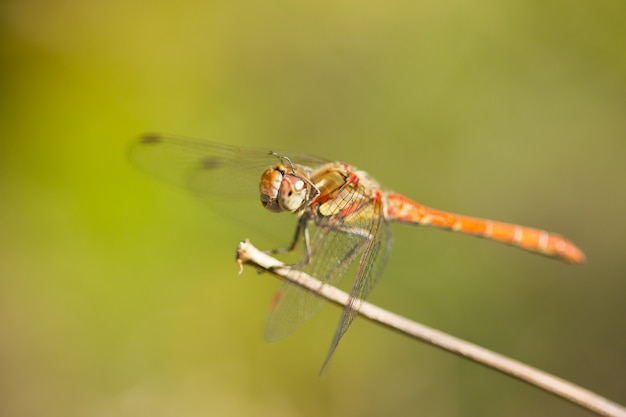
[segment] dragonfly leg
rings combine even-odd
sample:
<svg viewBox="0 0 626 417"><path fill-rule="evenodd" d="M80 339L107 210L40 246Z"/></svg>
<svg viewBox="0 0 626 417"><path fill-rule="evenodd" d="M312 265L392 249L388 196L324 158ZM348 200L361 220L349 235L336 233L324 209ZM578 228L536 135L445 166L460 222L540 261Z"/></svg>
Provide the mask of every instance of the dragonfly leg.
<svg viewBox="0 0 626 417"><path fill-rule="evenodd" d="M300 239L300 235L302 234L302 238L304 245L304 256L299 262L283 265L292 268L297 268L305 266L309 264L311 259L311 252L309 228L308 226L309 220L304 216L300 218L293 241L289 247L270 250L265 252L269 254L282 253L288 253L293 251L297 245L297 243Z"/></svg>
<svg viewBox="0 0 626 417"><path fill-rule="evenodd" d="M299 219L293 238L289 246L285 247L266 250L264 252L271 255L278 254L290 253L294 251L297 245L302 233L305 246L305 253L308 252L309 236L307 224L309 220L306 216L301 216Z"/></svg>
<svg viewBox="0 0 626 417"><path fill-rule="evenodd" d="M309 265L311 263L313 256L310 243L309 224L309 218L302 216L299 221L293 240L289 247L275 249L264 251L269 254L279 254L292 252L296 247L301 235L304 243L304 257L298 262L284 265L291 268L297 268ZM333 268L323 277L317 277L323 282L327 282L334 273L342 268L352 262L355 257L372 238L372 235L367 230L360 228L336 227L332 230L335 232L356 236L361 238L360 242L352 247L350 251L341 261L338 265ZM325 226L318 226L323 228Z"/></svg>
<svg viewBox="0 0 626 417"><path fill-rule="evenodd" d="M359 237L361 238L359 242L353 246L350 250L337 265L330 269L323 277L319 276L317 277L322 284L328 282L333 275L352 262L357 255L361 252L363 248L373 237L367 230L360 228L339 227L333 226L333 232L342 233ZM310 244L308 222L304 220L302 227L303 238L305 247L303 259L301 261L287 265L292 268L297 268L309 265L312 261L314 257L312 253ZM324 226L319 226L317 227L324 228Z"/></svg>
<svg viewBox="0 0 626 417"><path fill-rule="evenodd" d="M320 288L327 283L335 274L340 273L342 269L350 265L358 255L362 252L364 247L370 242L373 236L365 230L361 229L341 228L335 228L335 232L343 233L357 236L361 238L340 261L339 263L325 273L326 275L315 277L320 280ZM302 231L305 248L303 259L299 262L283 265L287 267L297 269L309 265L315 256L311 252L309 237L308 223L303 221ZM296 236L299 236L300 231L297 232Z"/></svg>

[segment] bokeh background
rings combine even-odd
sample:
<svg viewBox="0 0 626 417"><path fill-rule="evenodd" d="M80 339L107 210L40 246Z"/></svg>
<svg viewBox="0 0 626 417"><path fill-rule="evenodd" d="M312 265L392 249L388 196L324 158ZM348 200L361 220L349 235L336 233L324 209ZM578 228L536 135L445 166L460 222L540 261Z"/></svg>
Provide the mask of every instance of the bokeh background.
<svg viewBox="0 0 626 417"><path fill-rule="evenodd" d="M289 149L347 161L366 169L388 187L433 207L540 227L564 234L585 249L589 264L579 268L481 240L425 228L396 227L394 256L370 300L391 310L555 374L626 404L626 73L626 2L609 0L528 2L471 1L188 1L166 2L8 0L1 3L0 197L0 416L385 416L396 415L463 416L590 415L586 411L498 373L357 319L323 376L317 376L340 312L330 305L289 339L268 345L261 338L266 312L278 281L249 269L238 277L234 254L237 241L256 234L215 214L193 196L145 176L127 160L127 147L141 131L162 131L227 143Z"/></svg>

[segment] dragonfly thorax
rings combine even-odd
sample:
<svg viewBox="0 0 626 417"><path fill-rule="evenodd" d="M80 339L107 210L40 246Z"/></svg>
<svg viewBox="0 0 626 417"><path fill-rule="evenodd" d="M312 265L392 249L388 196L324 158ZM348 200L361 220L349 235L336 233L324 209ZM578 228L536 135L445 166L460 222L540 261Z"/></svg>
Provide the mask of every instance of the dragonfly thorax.
<svg viewBox="0 0 626 417"><path fill-rule="evenodd" d="M281 163L273 168L269 168L261 175L260 191L261 202L265 208L273 212L279 212L284 211L295 212L302 208L309 200L312 184L294 171L290 173Z"/></svg>

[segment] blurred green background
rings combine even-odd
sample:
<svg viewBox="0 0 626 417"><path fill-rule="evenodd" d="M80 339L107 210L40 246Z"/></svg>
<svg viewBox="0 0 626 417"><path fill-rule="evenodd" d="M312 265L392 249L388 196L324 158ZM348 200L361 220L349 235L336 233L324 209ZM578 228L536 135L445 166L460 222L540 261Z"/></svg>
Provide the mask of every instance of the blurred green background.
<svg viewBox="0 0 626 417"><path fill-rule="evenodd" d="M142 175L126 158L128 144L142 131L162 131L227 143L289 149L347 161L367 170L386 186L436 208L544 228L570 237L588 254L588 264L579 268L478 239L422 228L396 226L394 256L370 300L393 311L563 377L621 403L626 403L626 224L626 4L622 1L475 2L349 1L304 2L246 1L159 2L10 0L2 3L0 132L0 416L383 416L396 415L463 416L590 415L574 406L510 378L357 319L322 377L317 376L340 312L330 306L290 338L266 345L261 334L270 297L280 283L249 268L239 277L233 255L238 241L255 234L216 215L191 195Z"/></svg>

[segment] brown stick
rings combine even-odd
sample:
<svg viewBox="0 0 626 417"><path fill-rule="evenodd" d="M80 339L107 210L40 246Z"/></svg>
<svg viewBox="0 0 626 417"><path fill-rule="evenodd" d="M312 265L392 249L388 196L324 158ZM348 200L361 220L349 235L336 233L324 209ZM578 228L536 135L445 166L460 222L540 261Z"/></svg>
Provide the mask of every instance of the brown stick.
<svg viewBox="0 0 626 417"><path fill-rule="evenodd" d="M391 329L463 357L516 378L569 401L599 415L613 417L626 417L626 408L586 389L537 369L429 327L425 326L366 302L361 302L356 309L359 315ZM244 263L264 269L282 279L286 280L330 301L338 306L345 307L349 302L349 294L328 285L320 286L318 280L300 271L287 267L281 262L258 250L246 240L239 244L237 252L237 260L242 271Z"/></svg>

